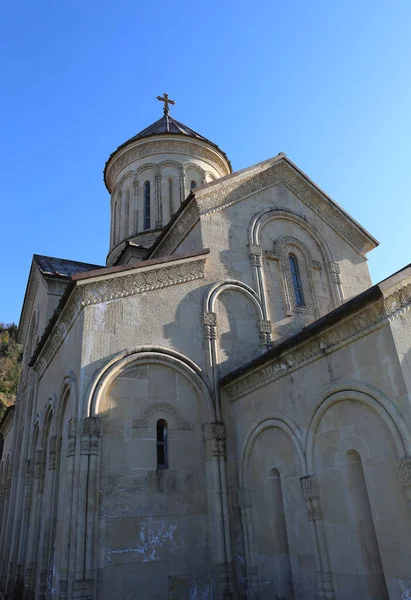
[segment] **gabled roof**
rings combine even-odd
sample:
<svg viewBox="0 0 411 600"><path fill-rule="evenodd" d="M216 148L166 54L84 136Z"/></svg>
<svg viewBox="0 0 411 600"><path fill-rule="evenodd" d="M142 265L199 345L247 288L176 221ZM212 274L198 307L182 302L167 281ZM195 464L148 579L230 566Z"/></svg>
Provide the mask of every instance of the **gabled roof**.
<svg viewBox="0 0 411 600"><path fill-rule="evenodd" d="M46 277L60 277L70 279L72 275L89 271L93 271L103 267L99 265L92 264L60 258L44 256L34 254L33 259L39 268L42 275Z"/></svg>
<svg viewBox="0 0 411 600"><path fill-rule="evenodd" d="M158 256L162 251L171 255L199 219L200 215L215 212L242 201L261 190L280 183L284 185L353 247L361 254L365 254L377 246L379 242L316 184L282 152L276 156L198 187L193 190L150 249L150 257ZM196 205L197 217L185 218L189 225L188 229L181 228L182 215L193 209ZM172 230L173 246L170 242L169 234ZM177 236L175 228L179 231Z"/></svg>
<svg viewBox="0 0 411 600"><path fill-rule="evenodd" d="M78 273L82 273L103 268L102 266L82 262L59 258L40 255L35 254L32 261L22 308L18 330L18 343L24 343L29 321L31 318L38 282L41 276L44 280L57 279L63 282L71 280L71 276Z"/></svg>

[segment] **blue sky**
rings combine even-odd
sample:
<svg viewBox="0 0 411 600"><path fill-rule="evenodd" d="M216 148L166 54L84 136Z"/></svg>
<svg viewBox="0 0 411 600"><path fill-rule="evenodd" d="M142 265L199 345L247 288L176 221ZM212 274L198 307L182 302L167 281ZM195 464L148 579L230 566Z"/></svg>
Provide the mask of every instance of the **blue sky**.
<svg viewBox="0 0 411 600"><path fill-rule="evenodd" d="M3 5L0 29L0 44L2 91L0 98L1 129L0 170L2 188L0 273L1 277L0 321L18 321L33 252L104 265L108 248L109 226L109 197L103 183L102 171L109 154L121 143L160 117L163 109L155 97L166 91L176 102L171 114L219 145L230 157L235 171L283 151L316 182L382 243L368 258L374 283L410 262L409 246L411 211L409 178L411 129L411 3L407 0L388 2L373 0L347 0L343 2L292 0L288 2L269 0L215 2L108 0L28 1Z"/></svg>

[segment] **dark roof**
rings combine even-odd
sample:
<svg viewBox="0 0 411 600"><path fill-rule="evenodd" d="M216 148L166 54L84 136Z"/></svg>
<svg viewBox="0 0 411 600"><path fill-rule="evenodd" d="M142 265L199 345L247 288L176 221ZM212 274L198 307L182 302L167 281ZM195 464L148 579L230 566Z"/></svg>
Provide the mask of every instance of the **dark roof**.
<svg viewBox="0 0 411 600"><path fill-rule="evenodd" d="M164 115L164 116L122 144L112 153L110 155L105 165L104 172L104 180L107 187L106 176L106 170L109 163L112 158L118 151L134 141L141 139L159 135L183 135L194 138L200 141L206 142L215 148L223 155L227 162L231 172L232 170L231 163L225 153L217 145L195 131L168 115Z"/></svg>
<svg viewBox="0 0 411 600"><path fill-rule="evenodd" d="M33 258L43 276L65 278L70 279L73 274L82 273L99 269L104 267L98 265L58 258L39 255L34 254Z"/></svg>
<svg viewBox="0 0 411 600"><path fill-rule="evenodd" d="M120 146L120 148L131 142L141 138L164 134L172 134L185 135L196 138L200 140L212 143L204 137L185 125L168 115L165 115L157 121L136 135Z"/></svg>

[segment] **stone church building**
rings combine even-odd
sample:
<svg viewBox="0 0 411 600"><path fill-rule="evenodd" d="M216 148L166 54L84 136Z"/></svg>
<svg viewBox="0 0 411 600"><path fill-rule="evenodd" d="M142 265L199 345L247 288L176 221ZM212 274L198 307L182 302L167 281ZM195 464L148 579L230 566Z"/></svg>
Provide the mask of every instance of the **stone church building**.
<svg viewBox="0 0 411 600"><path fill-rule="evenodd" d="M7 599L166 600L411 599L411 267L407 267L373 287L365 258L378 242L283 154L235 173L226 155L217 145L171 117L166 94L163 117L113 151L103 173L110 197L111 225L109 250L105 267L34 254L19 326L20 341L24 348L22 373L16 401L0 422L3 447L0 468L0 587Z"/></svg>

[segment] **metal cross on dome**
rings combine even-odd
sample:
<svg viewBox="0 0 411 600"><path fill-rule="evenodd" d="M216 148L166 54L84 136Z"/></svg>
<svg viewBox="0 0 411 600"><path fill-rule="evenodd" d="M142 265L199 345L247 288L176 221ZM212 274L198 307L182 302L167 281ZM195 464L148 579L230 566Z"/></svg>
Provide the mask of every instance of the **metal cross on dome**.
<svg viewBox="0 0 411 600"><path fill-rule="evenodd" d="M164 92L163 97L159 96L157 96L157 100L164 102L164 106L163 108L164 112L164 116L168 116L169 114L169 104L175 105L175 101L174 100L170 100L167 93L165 93Z"/></svg>

